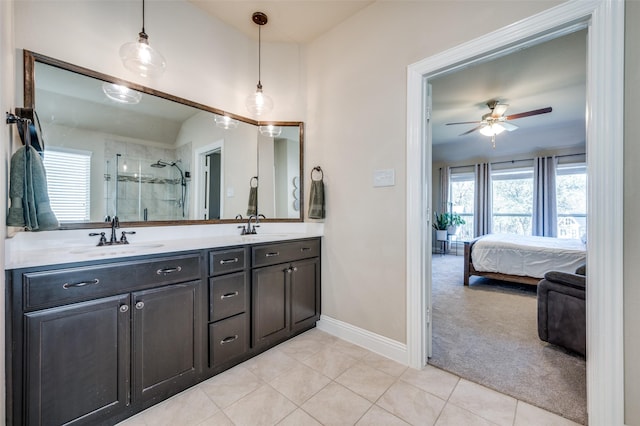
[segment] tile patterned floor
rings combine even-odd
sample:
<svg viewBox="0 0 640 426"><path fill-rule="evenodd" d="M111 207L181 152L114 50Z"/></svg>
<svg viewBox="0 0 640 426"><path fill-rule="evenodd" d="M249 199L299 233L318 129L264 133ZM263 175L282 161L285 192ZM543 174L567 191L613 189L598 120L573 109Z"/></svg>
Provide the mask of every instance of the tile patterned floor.
<svg viewBox="0 0 640 426"><path fill-rule="evenodd" d="M430 366L420 371L411 369L323 332L313 329L258 356L193 387L119 424L121 426L234 426L278 425L282 426L343 425L414 425L457 426L461 425L550 426L568 426L576 423Z"/></svg>

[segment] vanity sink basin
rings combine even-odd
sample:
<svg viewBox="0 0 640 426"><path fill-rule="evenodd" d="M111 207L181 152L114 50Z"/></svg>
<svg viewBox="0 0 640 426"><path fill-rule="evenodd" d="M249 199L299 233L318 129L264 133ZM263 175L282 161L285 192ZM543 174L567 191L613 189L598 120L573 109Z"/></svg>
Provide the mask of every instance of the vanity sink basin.
<svg viewBox="0 0 640 426"><path fill-rule="evenodd" d="M158 248L165 244L138 244L116 245L97 246L77 248L70 251L71 254L83 254L90 257L94 257L113 256L131 254L138 254L146 250Z"/></svg>
<svg viewBox="0 0 640 426"><path fill-rule="evenodd" d="M291 237L291 234L281 233L283 234L269 233L263 234L256 234L242 235L241 237L243 241L250 242L258 242L274 240L278 240L286 238Z"/></svg>

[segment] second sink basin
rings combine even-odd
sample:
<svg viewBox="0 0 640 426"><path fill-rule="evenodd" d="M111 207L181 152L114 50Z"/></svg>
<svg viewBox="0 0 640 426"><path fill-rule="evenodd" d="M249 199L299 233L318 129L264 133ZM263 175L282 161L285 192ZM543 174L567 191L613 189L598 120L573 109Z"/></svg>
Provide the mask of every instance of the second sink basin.
<svg viewBox="0 0 640 426"><path fill-rule="evenodd" d="M134 244L112 245L97 246L77 248L70 250L70 254L84 254L87 256L91 257L114 256L128 254L139 254L147 250L163 247L165 245L159 243L155 244Z"/></svg>

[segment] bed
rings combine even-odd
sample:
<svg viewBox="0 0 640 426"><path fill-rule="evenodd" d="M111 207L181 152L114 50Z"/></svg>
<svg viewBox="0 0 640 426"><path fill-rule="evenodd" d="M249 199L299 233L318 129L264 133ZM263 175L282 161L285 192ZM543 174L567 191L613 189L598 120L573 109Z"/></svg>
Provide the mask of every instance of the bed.
<svg viewBox="0 0 640 426"><path fill-rule="evenodd" d="M525 236L505 234L489 234L464 243L464 285L468 286L470 276L475 275L500 280L535 285L544 277L544 273L551 270L572 273L581 265L586 262L586 246L579 240L532 236Z"/></svg>

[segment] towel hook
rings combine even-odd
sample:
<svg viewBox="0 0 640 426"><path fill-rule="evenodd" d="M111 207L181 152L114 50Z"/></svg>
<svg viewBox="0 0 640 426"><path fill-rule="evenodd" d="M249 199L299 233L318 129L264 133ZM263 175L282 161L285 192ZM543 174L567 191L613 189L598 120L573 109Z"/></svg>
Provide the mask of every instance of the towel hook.
<svg viewBox="0 0 640 426"><path fill-rule="evenodd" d="M257 176L253 176L250 180L250 187L255 188L259 187L258 186L258 178ZM254 179L255 181L255 187L254 184Z"/></svg>
<svg viewBox="0 0 640 426"><path fill-rule="evenodd" d="M314 171L316 171L320 173L320 179L318 180L323 180L323 171L320 166L315 166L311 171L311 178L312 182L314 180L313 177Z"/></svg>

